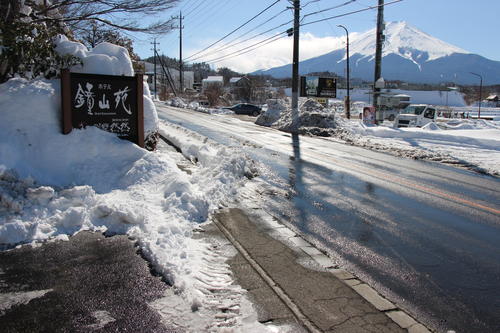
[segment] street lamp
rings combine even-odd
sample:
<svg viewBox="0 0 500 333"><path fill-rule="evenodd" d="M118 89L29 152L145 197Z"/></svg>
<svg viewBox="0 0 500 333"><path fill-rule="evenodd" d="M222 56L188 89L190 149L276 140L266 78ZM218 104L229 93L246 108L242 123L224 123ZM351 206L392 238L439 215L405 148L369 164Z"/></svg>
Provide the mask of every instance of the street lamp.
<svg viewBox="0 0 500 333"><path fill-rule="evenodd" d="M482 98L482 82L483 80L481 75L476 73L470 72L470 74L477 76L480 78L480 82L479 99L478 115L478 119L480 119L481 104Z"/></svg>
<svg viewBox="0 0 500 333"><path fill-rule="evenodd" d="M350 83L349 62L349 35L348 31L346 27L342 25L337 25L337 26L342 28L345 30L346 34L346 54L347 60L346 64L347 68L347 90L345 108L345 114L347 119L350 119Z"/></svg>

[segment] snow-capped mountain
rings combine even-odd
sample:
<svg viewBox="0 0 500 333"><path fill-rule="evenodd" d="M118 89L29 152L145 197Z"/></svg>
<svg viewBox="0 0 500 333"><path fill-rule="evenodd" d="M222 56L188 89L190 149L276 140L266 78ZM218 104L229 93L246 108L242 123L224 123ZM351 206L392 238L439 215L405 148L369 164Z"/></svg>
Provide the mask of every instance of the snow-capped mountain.
<svg viewBox="0 0 500 333"><path fill-rule="evenodd" d="M491 84L500 83L500 62L490 60L447 43L429 35L413 27L405 22L388 22L384 30L385 40L383 49L382 76L387 80L400 80L412 82L430 83L449 82L464 84L477 84L478 79L468 72L480 73L483 77L484 84ZM351 77L367 80L373 80L375 51L375 38L376 32L375 28L365 32L350 34L350 51ZM301 74L306 74L311 72L330 71L344 76L346 56L344 39L343 43L339 42L331 52L320 56L301 61L299 68ZM278 78L291 76L291 64L264 70L259 70L253 74L268 74Z"/></svg>

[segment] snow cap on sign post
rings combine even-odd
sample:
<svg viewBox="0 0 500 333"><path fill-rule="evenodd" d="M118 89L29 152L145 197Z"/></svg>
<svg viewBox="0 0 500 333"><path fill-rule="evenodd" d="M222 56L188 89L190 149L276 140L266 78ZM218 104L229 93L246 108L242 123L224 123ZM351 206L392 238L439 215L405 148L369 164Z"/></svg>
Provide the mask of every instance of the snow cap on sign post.
<svg viewBox="0 0 500 333"><path fill-rule="evenodd" d="M384 81L383 77L380 77L375 83L375 88L381 89L385 88L385 79Z"/></svg>

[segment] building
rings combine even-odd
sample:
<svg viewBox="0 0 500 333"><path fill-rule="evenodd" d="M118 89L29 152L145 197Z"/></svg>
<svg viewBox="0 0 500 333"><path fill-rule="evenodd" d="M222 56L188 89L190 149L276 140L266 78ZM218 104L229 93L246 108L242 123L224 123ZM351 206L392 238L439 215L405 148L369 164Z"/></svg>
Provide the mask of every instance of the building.
<svg viewBox="0 0 500 333"><path fill-rule="evenodd" d="M234 77L229 80L229 89L231 94L237 99L242 101L249 102L252 96L252 84L250 80L246 75L242 77Z"/></svg>
<svg viewBox="0 0 500 333"><path fill-rule="evenodd" d="M223 76L208 76L207 78L202 80L202 91L206 89L208 86L213 85L217 85L221 87L221 89L224 85L224 81Z"/></svg>
<svg viewBox="0 0 500 333"><path fill-rule="evenodd" d="M500 107L500 99L499 95L489 95L485 100L487 105L491 107Z"/></svg>
<svg viewBox="0 0 500 333"><path fill-rule="evenodd" d="M172 83L177 92L181 91L180 90L180 79L179 70L172 68L165 68L165 71L164 71L158 62L156 65L156 80L157 90L160 91L161 87L165 87L167 90L171 90L169 80L165 74L166 72L169 77L173 81ZM149 76L148 77L148 82L153 94L154 92L154 64L147 62L141 62L144 66L145 75ZM190 71L183 71L183 87L186 91L188 89L193 89L194 81L194 72Z"/></svg>

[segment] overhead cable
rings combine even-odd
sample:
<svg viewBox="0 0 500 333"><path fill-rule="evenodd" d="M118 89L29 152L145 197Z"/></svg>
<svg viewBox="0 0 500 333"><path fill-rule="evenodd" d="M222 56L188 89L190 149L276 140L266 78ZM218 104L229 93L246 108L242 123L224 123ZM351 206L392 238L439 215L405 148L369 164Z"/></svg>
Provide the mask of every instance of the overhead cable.
<svg viewBox="0 0 500 333"><path fill-rule="evenodd" d="M226 35L210 45L198 52L186 58L185 60L187 60L205 51L210 48L234 33L253 20L278 3L281 0L276 0L276 1L257 14L253 17Z"/></svg>
<svg viewBox="0 0 500 333"><path fill-rule="evenodd" d="M329 20L354 14L365 11L378 8L379 7L387 6L393 4L403 1L404 0L395 0L390 2L389 2L382 5L376 5L372 6L362 9L342 14L334 16L328 17L318 20L300 24L300 26L304 26L312 24Z"/></svg>
<svg viewBox="0 0 500 333"><path fill-rule="evenodd" d="M236 43L230 44L232 45L227 45L223 47L204 54L194 58L191 60L195 60L206 56L212 54L219 52L243 43L248 41L266 34L279 28L286 25L290 24L293 20L293 19L286 22L272 28L265 31L252 36L245 39Z"/></svg>
<svg viewBox="0 0 500 333"><path fill-rule="evenodd" d="M268 44L276 41L280 39L288 36L287 31L283 31L283 32L265 39L261 41L241 49L220 57L212 59L213 60L204 61L208 63L213 63L217 62L241 55L252 51Z"/></svg>

